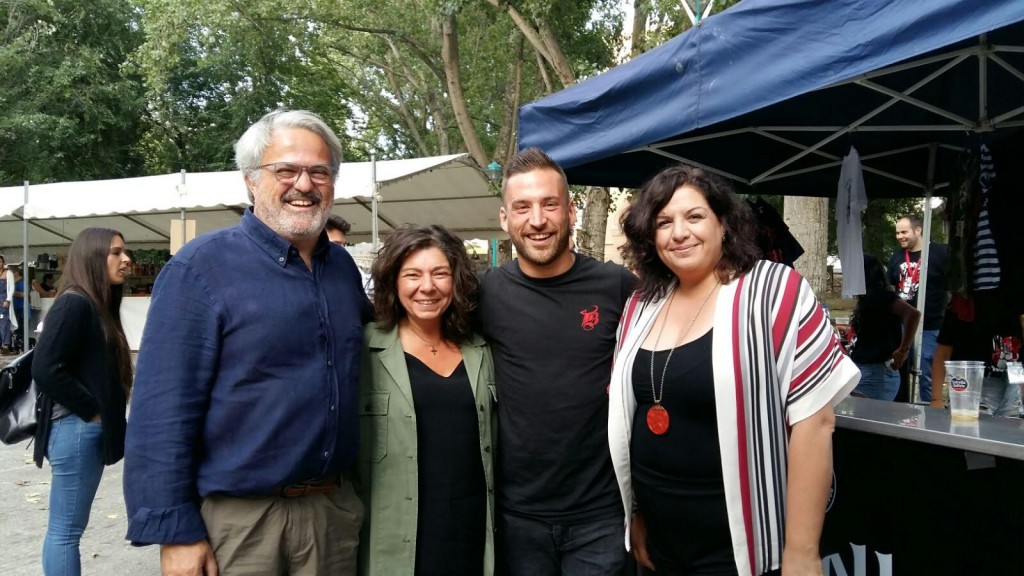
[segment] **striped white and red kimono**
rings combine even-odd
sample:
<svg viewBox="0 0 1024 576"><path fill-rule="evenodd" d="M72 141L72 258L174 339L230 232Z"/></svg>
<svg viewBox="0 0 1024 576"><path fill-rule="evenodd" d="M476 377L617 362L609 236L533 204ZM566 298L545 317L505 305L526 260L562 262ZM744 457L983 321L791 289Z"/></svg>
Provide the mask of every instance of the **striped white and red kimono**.
<svg viewBox="0 0 1024 576"><path fill-rule="evenodd" d="M791 426L829 404L839 403L856 385L861 375L853 362L843 353L826 318L808 283L795 271L783 265L760 260L750 272L722 286L716 300L712 351L717 419L728 516L736 565L740 575L758 575L781 566L784 536L787 481L788 441ZM629 523L633 506L629 445L636 404L630 375L637 351L646 338L665 300L639 303L634 296L623 315L619 330L619 345L610 386L609 433L610 450L626 515L626 547L630 546Z"/></svg>

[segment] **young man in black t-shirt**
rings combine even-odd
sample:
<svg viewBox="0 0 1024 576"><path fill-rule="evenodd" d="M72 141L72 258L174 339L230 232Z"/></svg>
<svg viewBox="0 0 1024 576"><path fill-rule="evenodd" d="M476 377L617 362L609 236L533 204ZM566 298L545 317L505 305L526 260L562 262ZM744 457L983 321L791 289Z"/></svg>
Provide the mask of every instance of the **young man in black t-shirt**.
<svg viewBox="0 0 1024 576"><path fill-rule="evenodd" d="M947 300L946 270L950 252L946 245L929 243L929 252L924 314L921 325L922 335L920 370L920 399L929 402L932 398L932 367L939 330L942 326ZM901 248L891 255L887 268L888 281L896 288L898 296L912 306L916 308L920 281L920 260L924 244L921 219L917 215L902 216L896 223L896 236Z"/></svg>
<svg viewBox="0 0 1024 576"><path fill-rule="evenodd" d="M576 214L563 171L540 150L532 149L519 153L506 167L500 220L518 252L518 260L483 274L481 281L480 319L494 356L499 416L498 473L498 560L507 575L619 574L626 564L623 512L609 453L607 436L608 388L618 322L637 279L620 265L602 263L568 249Z"/></svg>

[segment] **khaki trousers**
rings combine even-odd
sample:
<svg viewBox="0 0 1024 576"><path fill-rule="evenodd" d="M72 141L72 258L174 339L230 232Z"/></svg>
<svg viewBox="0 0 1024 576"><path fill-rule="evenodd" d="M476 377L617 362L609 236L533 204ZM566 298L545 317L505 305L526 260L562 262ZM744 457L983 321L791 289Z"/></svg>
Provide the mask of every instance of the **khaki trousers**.
<svg viewBox="0 0 1024 576"><path fill-rule="evenodd" d="M314 494L296 498L271 497L255 498L240 498L218 495L204 499L201 510L221 576L273 575L288 576L344 576L356 574L359 535L364 515L364 508L349 481L343 479L338 488L323 494Z"/></svg>

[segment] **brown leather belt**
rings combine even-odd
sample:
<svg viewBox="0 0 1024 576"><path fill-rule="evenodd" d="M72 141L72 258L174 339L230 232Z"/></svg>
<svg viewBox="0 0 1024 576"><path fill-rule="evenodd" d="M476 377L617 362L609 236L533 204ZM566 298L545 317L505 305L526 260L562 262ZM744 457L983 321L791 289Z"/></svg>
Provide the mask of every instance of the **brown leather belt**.
<svg viewBox="0 0 1024 576"><path fill-rule="evenodd" d="M331 476L327 477L312 479L284 487L279 491L278 496L285 498L296 498L309 495L326 493L338 487L340 478L339 476Z"/></svg>

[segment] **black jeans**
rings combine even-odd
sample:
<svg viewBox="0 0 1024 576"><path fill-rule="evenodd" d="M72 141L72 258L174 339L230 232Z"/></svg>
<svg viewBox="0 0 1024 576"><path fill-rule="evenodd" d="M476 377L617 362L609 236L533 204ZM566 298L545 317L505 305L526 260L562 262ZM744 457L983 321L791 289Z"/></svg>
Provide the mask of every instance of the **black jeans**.
<svg viewBox="0 0 1024 576"><path fill-rule="evenodd" d="M502 512L498 518L499 560L503 576L621 576L624 572L626 561L624 521L621 517L575 524L554 524L541 520L526 518Z"/></svg>

